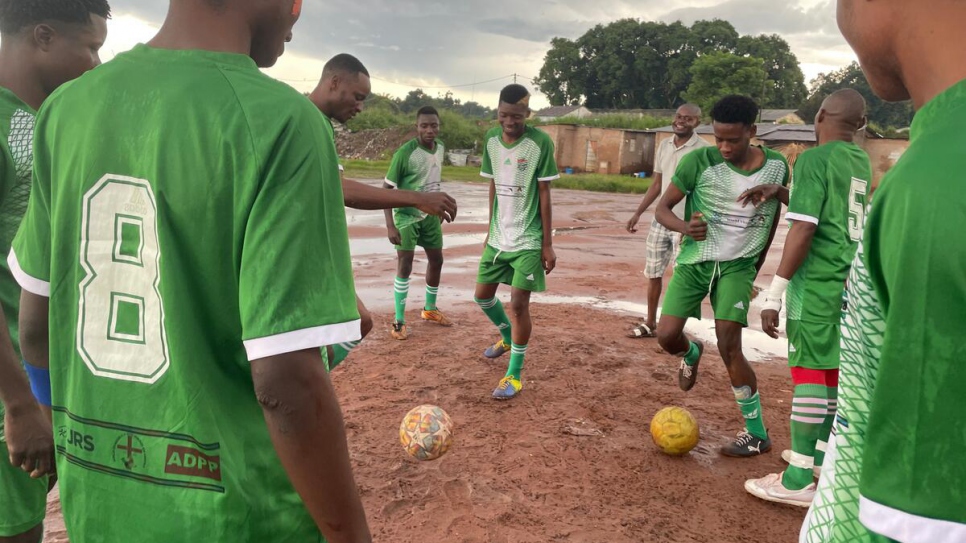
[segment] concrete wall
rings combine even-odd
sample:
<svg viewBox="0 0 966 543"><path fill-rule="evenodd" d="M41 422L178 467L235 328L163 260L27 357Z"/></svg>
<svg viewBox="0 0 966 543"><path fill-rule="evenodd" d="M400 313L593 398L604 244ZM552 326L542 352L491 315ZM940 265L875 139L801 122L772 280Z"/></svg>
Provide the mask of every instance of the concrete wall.
<svg viewBox="0 0 966 543"><path fill-rule="evenodd" d="M881 139L866 139L863 147L870 156L873 172L873 183L877 184L885 174L896 162L902 155L909 146L909 141L905 140Z"/></svg>
<svg viewBox="0 0 966 543"><path fill-rule="evenodd" d="M632 132L620 130L571 125L548 125L538 127L548 133L555 143L557 164L560 169L571 168L576 172L583 172L617 174L628 174L643 171L651 172L653 168L654 140L653 135L641 132Z"/></svg>

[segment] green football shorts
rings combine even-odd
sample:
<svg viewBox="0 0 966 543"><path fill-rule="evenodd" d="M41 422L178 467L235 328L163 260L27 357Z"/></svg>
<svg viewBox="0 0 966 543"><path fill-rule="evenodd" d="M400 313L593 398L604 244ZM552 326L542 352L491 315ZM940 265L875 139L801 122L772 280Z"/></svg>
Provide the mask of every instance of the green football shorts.
<svg viewBox="0 0 966 543"><path fill-rule="evenodd" d="M19 535L28 531L42 522L45 516L48 481L47 477L33 479L18 467L12 466L9 461L9 456L5 440L0 440L0 537Z"/></svg>
<svg viewBox="0 0 966 543"><path fill-rule="evenodd" d="M546 277L542 261L542 252L538 250L528 250L513 252L502 252L486 244L480 263L477 282L484 284L507 284L513 287L532 292L542 292L546 290Z"/></svg>
<svg viewBox="0 0 966 543"><path fill-rule="evenodd" d="M820 323L792 320L787 320L787 328L786 333L789 345L788 360L789 366L820 370L830 370L839 368L840 358L840 324Z"/></svg>
<svg viewBox="0 0 966 543"><path fill-rule="evenodd" d="M407 225L398 229L400 233L401 243L395 246L396 251L413 251L418 246L427 249L443 249L443 236L440 218L435 216L428 216L421 221Z"/></svg>
<svg viewBox="0 0 966 543"><path fill-rule="evenodd" d="M747 327L747 316L750 305L751 294L757 272L756 268L757 258L746 258L722 262L711 261L694 264L678 264L665 294L662 314L683 318L701 318L701 302L710 294L715 319L736 322Z"/></svg>

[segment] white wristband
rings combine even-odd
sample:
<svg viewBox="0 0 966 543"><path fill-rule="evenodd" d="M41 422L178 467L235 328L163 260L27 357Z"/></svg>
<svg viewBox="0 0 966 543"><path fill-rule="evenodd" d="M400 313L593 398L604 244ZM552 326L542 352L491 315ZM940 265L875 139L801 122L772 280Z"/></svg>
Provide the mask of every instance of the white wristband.
<svg viewBox="0 0 966 543"><path fill-rule="evenodd" d="M777 275L775 275L769 289L765 295L765 298L762 306L763 310L771 310L780 312L782 305L782 298L790 281Z"/></svg>

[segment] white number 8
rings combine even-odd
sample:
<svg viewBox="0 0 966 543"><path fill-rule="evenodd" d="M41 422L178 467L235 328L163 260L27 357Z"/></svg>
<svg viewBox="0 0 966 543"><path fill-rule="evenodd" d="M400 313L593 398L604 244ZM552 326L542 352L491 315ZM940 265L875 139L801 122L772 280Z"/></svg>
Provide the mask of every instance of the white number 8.
<svg viewBox="0 0 966 543"><path fill-rule="evenodd" d="M79 311L77 329L77 349L88 368L97 376L135 382L154 383L167 371L169 359L164 322L164 312L160 291L160 255L157 231L157 207L150 184L147 180L107 174L86 193L83 201L80 263L87 274L80 284Z"/></svg>

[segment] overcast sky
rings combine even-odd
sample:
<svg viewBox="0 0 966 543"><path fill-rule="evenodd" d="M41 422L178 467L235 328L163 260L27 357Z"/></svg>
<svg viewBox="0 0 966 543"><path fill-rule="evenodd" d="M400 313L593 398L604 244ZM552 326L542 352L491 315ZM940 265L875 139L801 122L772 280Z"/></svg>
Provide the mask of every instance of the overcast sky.
<svg viewBox="0 0 966 543"><path fill-rule="evenodd" d="M741 34L779 34L788 41L803 67L807 83L819 73L840 68L856 58L836 28L834 0L608 0L305 0L302 16L295 29L295 37L277 66L266 72L304 91L314 87L326 59L344 51L360 57L373 76L373 92L402 96L418 86L432 96L449 90L465 101L474 100L493 107L499 89L518 74L519 82L530 86L530 79L538 74L551 39L556 36L575 39L592 26L623 18L690 23L702 19L722 18L731 22ZM163 19L168 3L162 0L112 0L113 20L109 22L109 36L102 57L109 58L151 38ZM546 99L537 93L531 105L538 108L547 105Z"/></svg>

